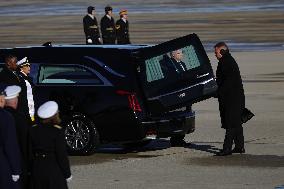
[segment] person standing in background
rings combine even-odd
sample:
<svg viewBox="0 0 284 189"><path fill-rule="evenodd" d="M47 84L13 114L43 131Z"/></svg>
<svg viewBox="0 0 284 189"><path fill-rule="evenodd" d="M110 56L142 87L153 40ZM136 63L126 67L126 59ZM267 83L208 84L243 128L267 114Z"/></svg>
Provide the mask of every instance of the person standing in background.
<svg viewBox="0 0 284 189"><path fill-rule="evenodd" d="M108 5L108 6L105 7L105 14L102 18L100 23L101 27L101 31L103 42L103 44L115 44L116 37L115 24L114 18L112 16L112 11L113 11L112 7Z"/></svg>
<svg viewBox="0 0 284 189"><path fill-rule="evenodd" d="M35 110L34 106L33 89L34 85L31 77L29 77L30 71L30 64L27 57L24 57L24 58L17 62L18 68L19 66L18 75L25 81L27 92L27 98L29 110L29 114L32 122L34 122L34 116Z"/></svg>
<svg viewBox="0 0 284 189"><path fill-rule="evenodd" d="M120 18L116 23L116 28L117 44L131 44L129 34L129 27L128 16L128 12L127 10L123 10L119 12Z"/></svg>
<svg viewBox="0 0 284 189"><path fill-rule="evenodd" d="M19 189L20 185L19 181L21 172L21 157L16 135L15 122L12 115L3 109L5 104L5 98L6 94L4 90L7 86L1 83L0 84L0 189Z"/></svg>
<svg viewBox="0 0 284 189"><path fill-rule="evenodd" d="M97 45L102 44L102 41L100 37L99 29L97 20L95 16L95 7L91 6L90 5L87 9L87 14L83 19L83 26L86 39L86 44L93 44Z"/></svg>

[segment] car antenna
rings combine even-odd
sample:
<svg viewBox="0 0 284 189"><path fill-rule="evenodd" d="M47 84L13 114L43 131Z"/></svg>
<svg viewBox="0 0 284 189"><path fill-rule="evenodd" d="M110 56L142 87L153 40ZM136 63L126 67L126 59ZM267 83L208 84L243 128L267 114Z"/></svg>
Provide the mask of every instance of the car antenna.
<svg viewBox="0 0 284 189"><path fill-rule="evenodd" d="M46 42L41 46L48 47L52 47L52 43L50 42Z"/></svg>

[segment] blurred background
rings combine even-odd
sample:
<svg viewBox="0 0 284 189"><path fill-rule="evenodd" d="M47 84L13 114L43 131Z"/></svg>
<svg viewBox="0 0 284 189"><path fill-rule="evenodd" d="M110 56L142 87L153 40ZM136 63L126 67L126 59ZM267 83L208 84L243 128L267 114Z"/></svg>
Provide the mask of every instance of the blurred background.
<svg viewBox="0 0 284 189"><path fill-rule="evenodd" d="M51 41L55 44L84 44L85 40L83 29L82 19L86 12L87 7L91 5L96 7L97 15L96 15L98 22L104 14L104 7L109 4L113 7L115 20L119 19L118 12L122 9L126 9L129 11L130 33L131 42L135 44L155 44L191 33L197 33L205 45L208 50L212 50L212 45L219 41L226 41L237 50L241 51L252 50L284 50L284 0L193 0L137 0L133 1L129 0L99 0L93 1L79 0L0 0L0 48L31 45L40 45L47 41Z"/></svg>

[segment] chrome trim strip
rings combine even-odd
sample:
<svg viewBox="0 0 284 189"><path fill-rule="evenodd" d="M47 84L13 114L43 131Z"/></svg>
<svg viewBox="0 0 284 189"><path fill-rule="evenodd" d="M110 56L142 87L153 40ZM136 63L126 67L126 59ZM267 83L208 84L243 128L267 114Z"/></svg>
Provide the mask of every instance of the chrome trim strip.
<svg viewBox="0 0 284 189"><path fill-rule="evenodd" d="M208 73L201 75L197 75L197 78L201 78L209 75L209 73Z"/></svg>
<svg viewBox="0 0 284 189"><path fill-rule="evenodd" d="M140 122L143 124L152 124L159 123L163 123L171 121L171 119L167 119L169 120L162 120L152 121L148 121ZM185 116L185 118L190 118L195 117L195 114L190 116Z"/></svg>
<svg viewBox="0 0 284 189"><path fill-rule="evenodd" d="M188 87L180 90L178 91L173 92L161 95L156 97L148 98L148 100L156 100L162 97L170 95L177 93L179 93L191 88L195 87L199 85L203 85L210 82L211 81L215 79L213 78L210 79L205 81L204 81Z"/></svg>

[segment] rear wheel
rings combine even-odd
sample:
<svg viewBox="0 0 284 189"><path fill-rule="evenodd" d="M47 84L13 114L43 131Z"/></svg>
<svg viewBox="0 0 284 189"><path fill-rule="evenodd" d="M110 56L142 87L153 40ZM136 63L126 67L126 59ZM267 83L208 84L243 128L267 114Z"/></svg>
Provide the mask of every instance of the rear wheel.
<svg viewBox="0 0 284 189"><path fill-rule="evenodd" d="M82 115L75 115L70 119L66 122L65 135L67 146L67 147L69 154L74 155L89 155L95 152L95 150L99 145L99 134L95 125L91 120Z"/></svg>

